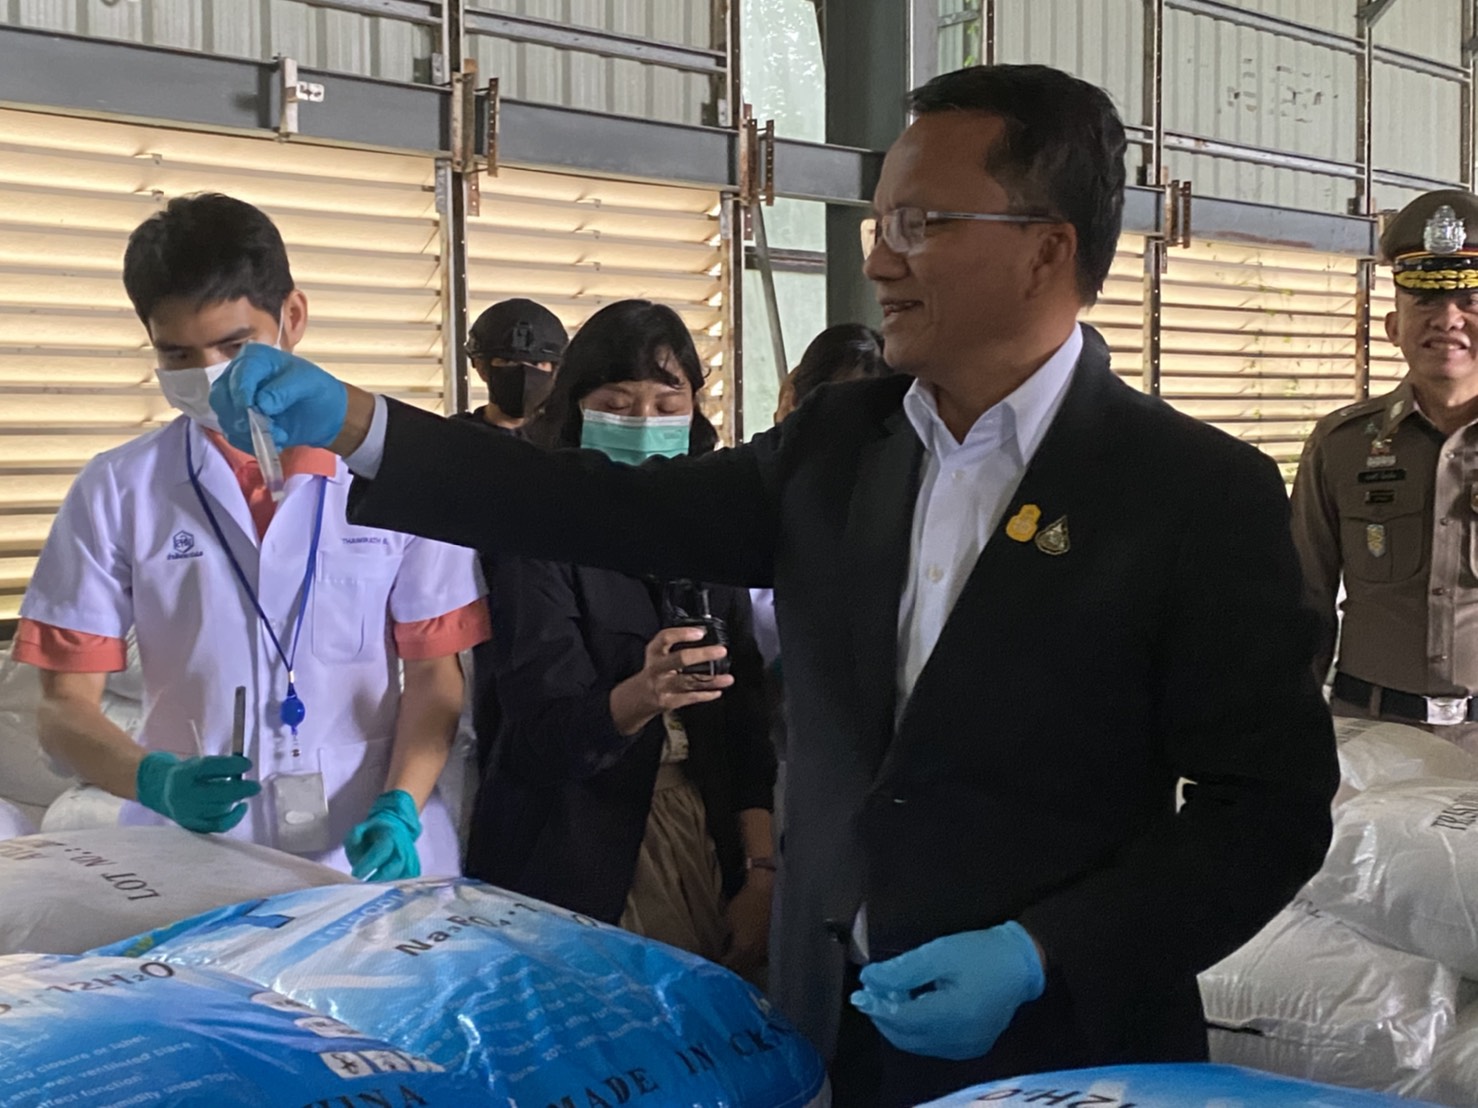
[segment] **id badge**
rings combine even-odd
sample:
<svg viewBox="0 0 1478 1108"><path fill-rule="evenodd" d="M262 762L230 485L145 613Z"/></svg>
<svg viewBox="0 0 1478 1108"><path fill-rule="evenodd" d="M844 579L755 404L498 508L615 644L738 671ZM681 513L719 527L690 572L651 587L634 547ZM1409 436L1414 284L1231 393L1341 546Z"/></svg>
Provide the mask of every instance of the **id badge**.
<svg viewBox="0 0 1478 1108"><path fill-rule="evenodd" d="M321 772L297 774L279 774L270 779L269 788L274 814L277 848L293 854L322 853L332 848L325 784Z"/></svg>

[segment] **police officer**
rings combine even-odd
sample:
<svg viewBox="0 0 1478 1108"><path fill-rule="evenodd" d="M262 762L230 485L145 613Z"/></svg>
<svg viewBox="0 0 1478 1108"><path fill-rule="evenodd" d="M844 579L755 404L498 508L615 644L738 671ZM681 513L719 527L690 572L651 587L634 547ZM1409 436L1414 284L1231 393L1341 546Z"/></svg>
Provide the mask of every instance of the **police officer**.
<svg viewBox="0 0 1478 1108"><path fill-rule="evenodd" d="M1382 258L1392 266L1397 306L1385 319L1386 334L1407 361L1408 375L1394 391L1338 410L1319 422L1307 444L1293 489L1293 526L1310 600L1323 619L1318 675L1327 675L1337 639L1336 598L1342 577L1346 595L1332 705L1335 714L1397 721L1421 726L1478 753L1478 566L1478 230L1478 196L1463 190L1438 190L1415 199L1390 222L1380 240Z"/></svg>
<svg viewBox="0 0 1478 1108"><path fill-rule="evenodd" d="M502 430L515 430L542 405L552 388L553 377L568 341L567 332L557 317L547 308L529 299L504 300L484 310L471 328L466 350L478 375L489 390L489 402L470 416Z"/></svg>

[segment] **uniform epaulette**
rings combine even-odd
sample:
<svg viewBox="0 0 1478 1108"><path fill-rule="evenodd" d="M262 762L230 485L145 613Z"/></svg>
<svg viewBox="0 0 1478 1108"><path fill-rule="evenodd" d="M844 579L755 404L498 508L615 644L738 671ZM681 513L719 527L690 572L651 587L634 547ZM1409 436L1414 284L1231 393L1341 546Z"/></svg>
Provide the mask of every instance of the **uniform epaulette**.
<svg viewBox="0 0 1478 1108"><path fill-rule="evenodd" d="M1385 395L1361 400L1329 413L1320 421L1327 432L1364 416L1383 414L1388 399Z"/></svg>

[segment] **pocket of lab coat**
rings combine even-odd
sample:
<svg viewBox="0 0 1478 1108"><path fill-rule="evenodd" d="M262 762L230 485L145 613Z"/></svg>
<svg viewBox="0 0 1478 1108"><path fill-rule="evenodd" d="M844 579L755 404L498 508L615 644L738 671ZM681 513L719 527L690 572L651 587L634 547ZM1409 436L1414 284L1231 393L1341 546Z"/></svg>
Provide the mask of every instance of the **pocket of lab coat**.
<svg viewBox="0 0 1478 1108"><path fill-rule="evenodd" d="M336 552L320 552L312 597L312 651L319 660L329 663L353 662L361 658L372 636L384 634L389 591L394 581L398 560L368 555L355 555Z"/></svg>

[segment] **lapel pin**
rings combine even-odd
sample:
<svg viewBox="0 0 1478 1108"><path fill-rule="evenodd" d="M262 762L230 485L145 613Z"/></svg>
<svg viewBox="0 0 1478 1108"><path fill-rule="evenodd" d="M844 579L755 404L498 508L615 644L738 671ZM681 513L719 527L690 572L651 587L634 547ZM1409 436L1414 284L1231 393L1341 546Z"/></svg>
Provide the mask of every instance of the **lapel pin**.
<svg viewBox="0 0 1478 1108"><path fill-rule="evenodd" d="M1030 542L1037 532L1037 526L1041 516L1041 509L1033 504L1027 504L1022 506L1006 525L1006 534L1013 540L1020 543Z"/></svg>
<svg viewBox="0 0 1478 1108"><path fill-rule="evenodd" d="M1056 556L1067 552L1070 548L1067 517L1063 516L1035 536L1035 544L1039 550L1049 555Z"/></svg>

